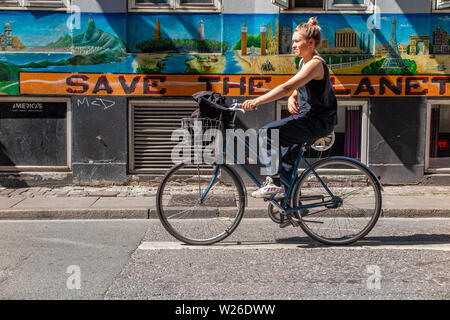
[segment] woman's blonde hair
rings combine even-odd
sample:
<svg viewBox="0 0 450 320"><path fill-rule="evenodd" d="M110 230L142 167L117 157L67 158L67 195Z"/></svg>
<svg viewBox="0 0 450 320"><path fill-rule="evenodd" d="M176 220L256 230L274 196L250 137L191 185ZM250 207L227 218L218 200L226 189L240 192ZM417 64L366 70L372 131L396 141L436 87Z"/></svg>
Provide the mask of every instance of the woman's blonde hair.
<svg viewBox="0 0 450 320"><path fill-rule="evenodd" d="M313 39L315 42L315 46L316 48L320 45L321 41L321 27L319 26L317 21L315 17L311 17L308 21L307 23L302 23L298 25L294 31L295 34L295 32L299 32L306 40Z"/></svg>

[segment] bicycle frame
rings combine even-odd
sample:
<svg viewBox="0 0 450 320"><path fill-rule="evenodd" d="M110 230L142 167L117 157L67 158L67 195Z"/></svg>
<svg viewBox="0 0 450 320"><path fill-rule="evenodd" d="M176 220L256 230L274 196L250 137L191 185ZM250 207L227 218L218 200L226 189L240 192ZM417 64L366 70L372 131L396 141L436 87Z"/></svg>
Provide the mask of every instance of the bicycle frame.
<svg viewBox="0 0 450 320"><path fill-rule="evenodd" d="M284 176L280 174L280 179L282 184L287 187L287 191L283 200L283 204L281 205L274 199L269 200L272 204L281 209L283 214L312 208L323 207L329 205L336 205L339 203L339 199L333 195L333 194L314 169L313 166L303 157L306 148L302 147L297 157L290 180L287 180ZM298 207L289 208L291 196L297 177L297 172L302 160L303 160L308 168L305 170L310 170L315 175L332 199L333 200L309 204ZM247 167L245 164L239 164L236 154L233 153L234 161L241 167L250 179L260 188L262 184L259 181ZM216 180L221 164L217 164L211 181L202 196L201 201L203 201ZM241 142L245 143L245 146L256 155L259 161L258 153L245 141L240 138L242 137L236 136ZM227 142L224 138L224 155L227 150ZM226 129L234 129L234 126L230 126Z"/></svg>

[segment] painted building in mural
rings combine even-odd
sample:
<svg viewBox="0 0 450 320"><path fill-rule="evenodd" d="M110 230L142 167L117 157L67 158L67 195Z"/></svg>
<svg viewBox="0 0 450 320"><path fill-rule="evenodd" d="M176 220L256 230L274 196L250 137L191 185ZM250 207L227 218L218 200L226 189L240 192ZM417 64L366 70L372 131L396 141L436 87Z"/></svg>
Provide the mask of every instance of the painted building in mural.
<svg viewBox="0 0 450 320"><path fill-rule="evenodd" d="M229 0L191 1L95 0L72 0L71 4L81 10L80 14L74 13L61 2L61 8L28 8L0 7L0 60L0 176L3 182L11 171L30 172L28 184L39 183L31 172L59 172L65 177L60 183L124 183L144 177L158 177L171 166L170 151L173 144L167 132L178 126L181 118L189 115L195 108L191 95L197 91L212 90L222 93L230 101L235 98L242 100L265 93L288 79L297 72L300 60L291 52L291 37L297 25L316 15L322 30L322 40L318 51L328 64L339 103L339 122L335 129L336 143L330 154L352 156L369 165L385 183L414 183L441 178L440 173L450 172L450 70L450 12L444 0L348 1L318 0L316 8L304 8L300 1L247 1ZM288 116L285 99L264 106L254 113L238 117L242 128L258 128L270 121ZM21 173L15 175L20 181Z"/></svg>

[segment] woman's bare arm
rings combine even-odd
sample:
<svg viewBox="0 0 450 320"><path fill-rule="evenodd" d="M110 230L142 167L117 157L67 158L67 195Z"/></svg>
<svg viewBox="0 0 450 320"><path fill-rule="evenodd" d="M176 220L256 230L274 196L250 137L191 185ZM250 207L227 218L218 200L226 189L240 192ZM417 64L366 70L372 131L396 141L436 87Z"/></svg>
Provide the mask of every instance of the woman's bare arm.
<svg viewBox="0 0 450 320"><path fill-rule="evenodd" d="M302 67L302 68L296 75L286 82L278 86L269 92L255 99L245 101L243 104L243 108L247 110L253 110L256 106L274 101L284 97L298 88L304 86L309 82L314 79L318 79L323 78L323 71L322 62L317 59L312 59Z"/></svg>

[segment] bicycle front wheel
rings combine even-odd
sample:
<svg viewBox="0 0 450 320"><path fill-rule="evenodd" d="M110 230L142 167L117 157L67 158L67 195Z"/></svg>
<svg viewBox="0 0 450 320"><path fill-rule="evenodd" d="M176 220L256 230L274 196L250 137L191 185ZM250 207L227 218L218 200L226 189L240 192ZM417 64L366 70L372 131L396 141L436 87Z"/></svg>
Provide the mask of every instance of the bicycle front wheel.
<svg viewBox="0 0 450 320"><path fill-rule="evenodd" d="M204 245L216 243L226 238L235 230L242 218L245 206L243 187L234 172L225 165L218 166L214 165L195 165L182 163L173 167L162 180L157 193L157 213L164 227L172 236L185 243L193 245Z"/></svg>
<svg viewBox="0 0 450 320"><path fill-rule="evenodd" d="M301 212L302 219L298 221L301 227L311 238L322 243L334 245L339 244L348 244L356 241L367 235L375 225L381 213L382 205L381 191L377 182L364 166L349 159L331 157L318 161L313 165L313 169L322 180L333 196L338 199L338 204L322 206L317 208L310 208ZM295 207L322 202L329 202L333 200L331 195L311 169L308 169L301 178L293 195Z"/></svg>

